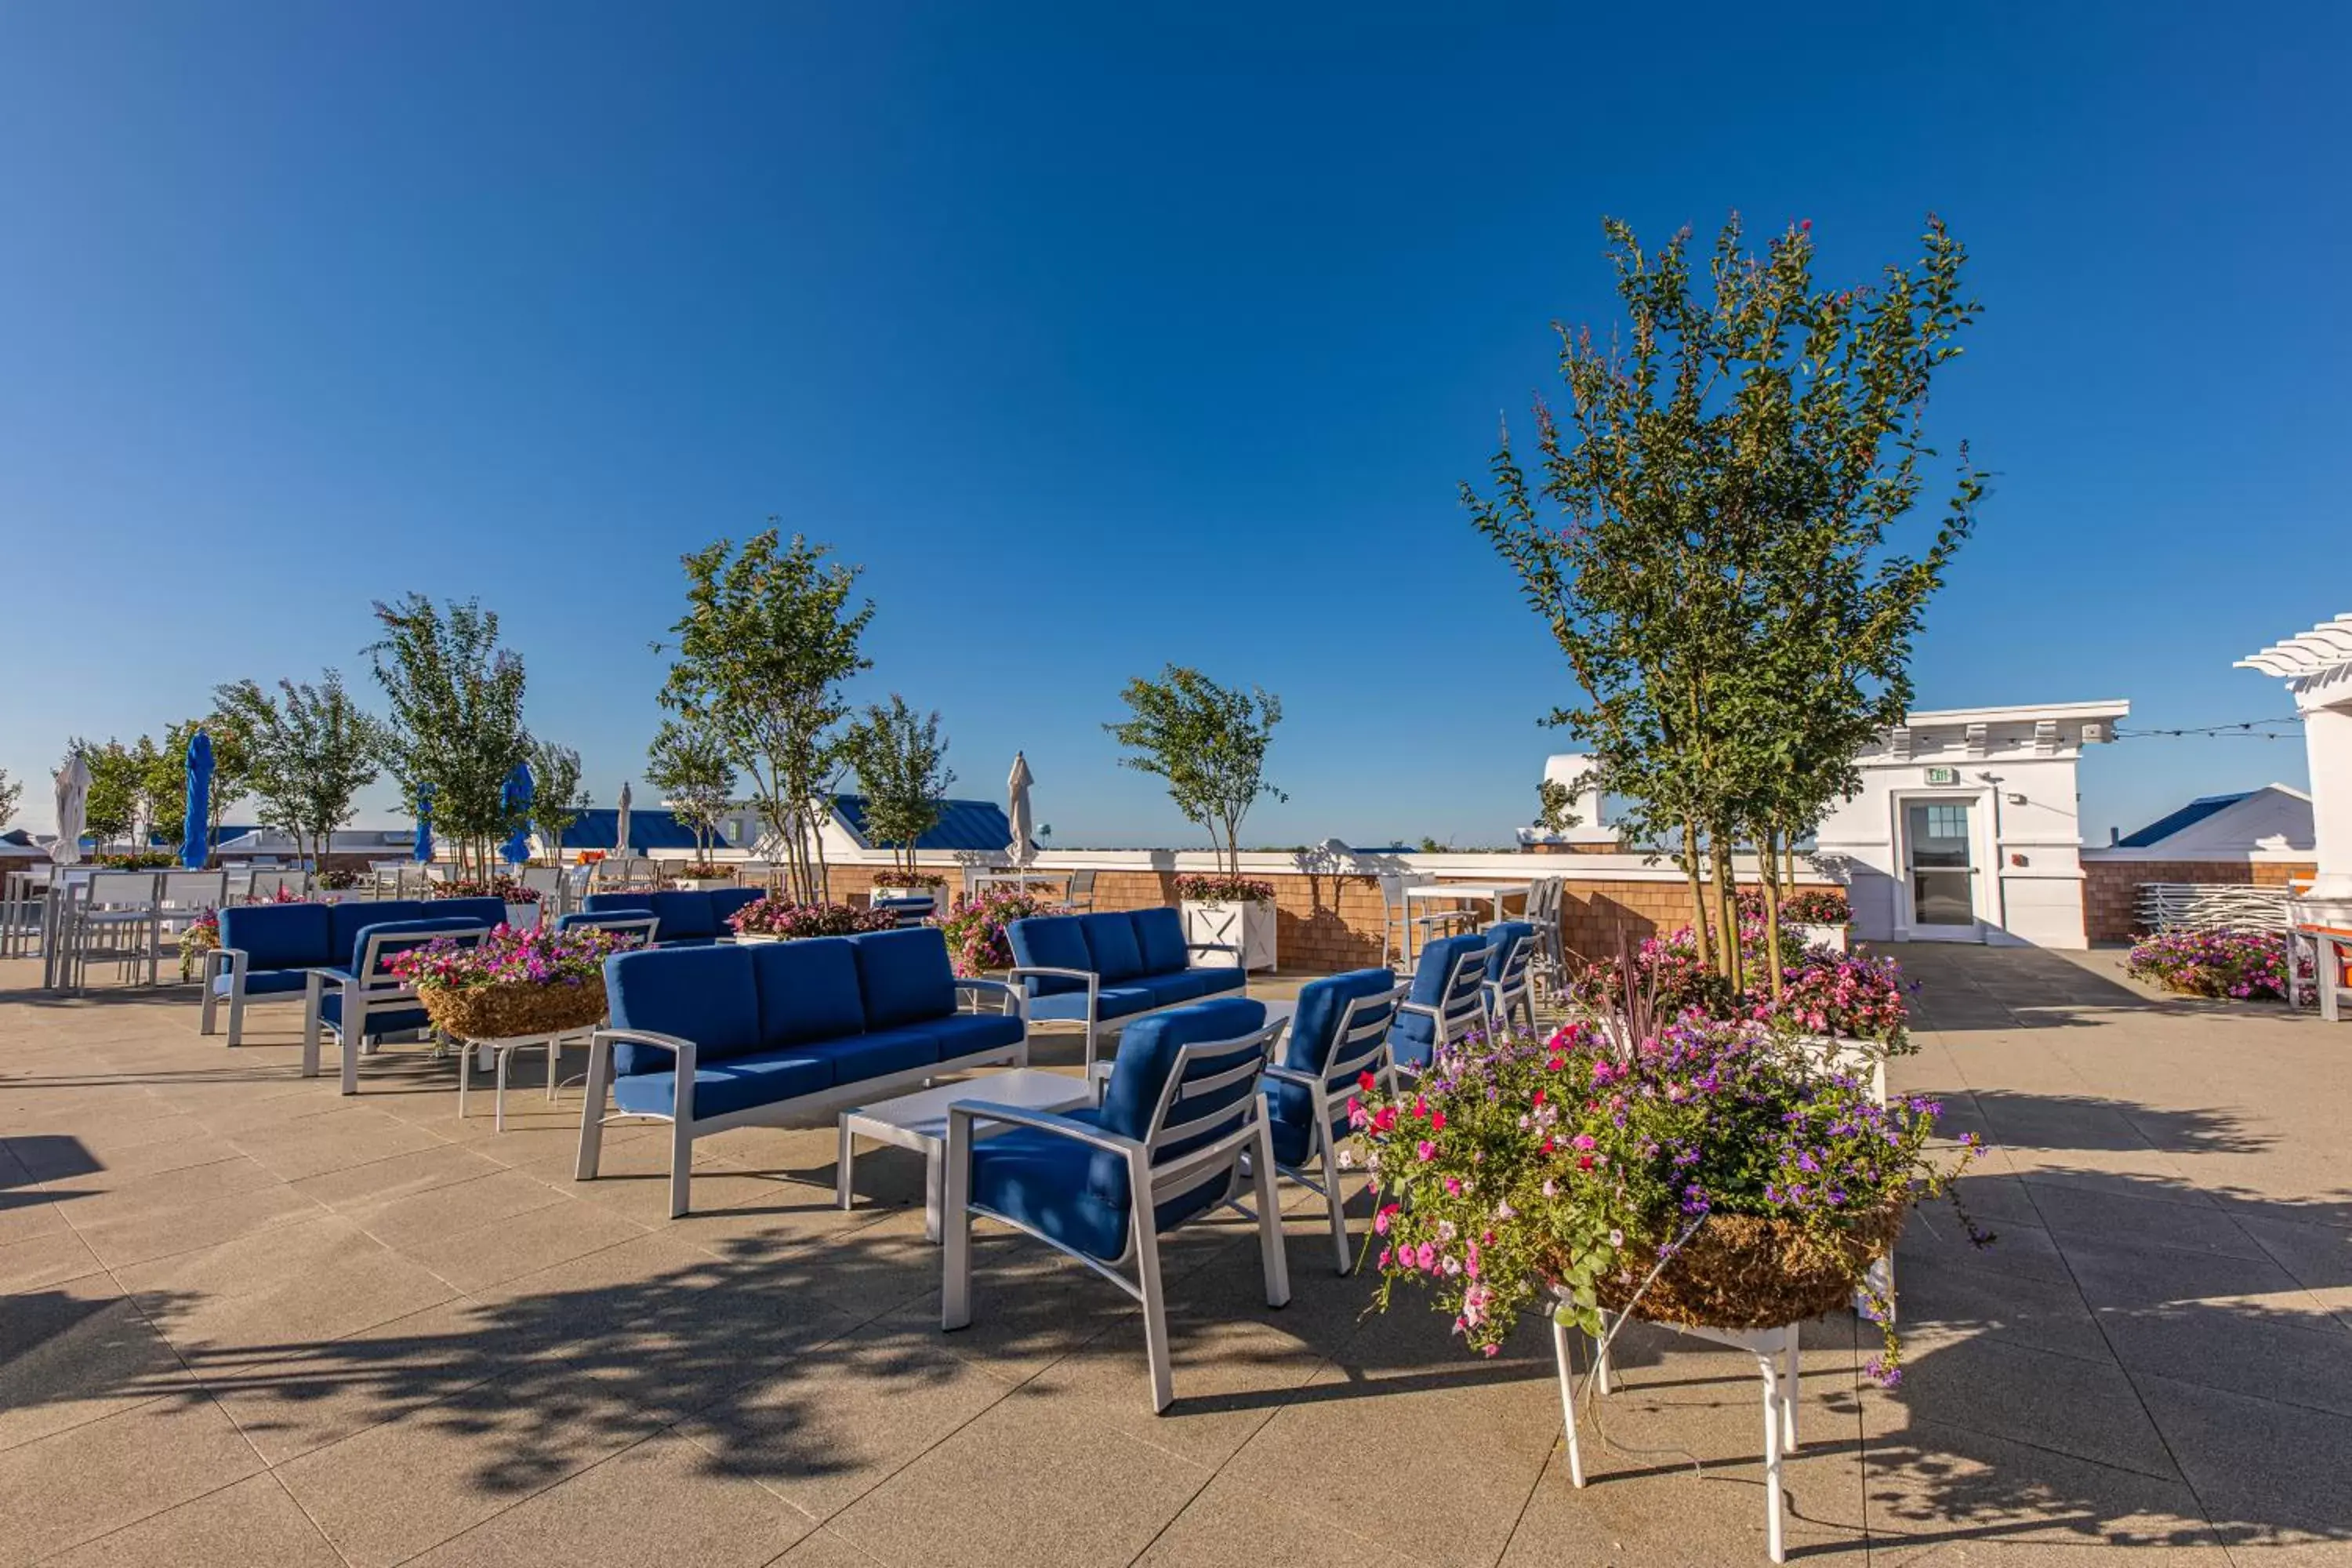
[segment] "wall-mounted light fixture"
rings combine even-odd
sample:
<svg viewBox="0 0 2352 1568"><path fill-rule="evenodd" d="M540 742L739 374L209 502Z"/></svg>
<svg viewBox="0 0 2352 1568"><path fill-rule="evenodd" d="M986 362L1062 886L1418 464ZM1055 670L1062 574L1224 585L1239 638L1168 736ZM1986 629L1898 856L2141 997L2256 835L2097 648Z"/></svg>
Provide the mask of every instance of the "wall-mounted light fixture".
<svg viewBox="0 0 2352 1568"><path fill-rule="evenodd" d="M2022 805L2028 804L2028 798L2025 795L2019 793L2009 793L2005 796L2006 803L2012 805Z"/></svg>

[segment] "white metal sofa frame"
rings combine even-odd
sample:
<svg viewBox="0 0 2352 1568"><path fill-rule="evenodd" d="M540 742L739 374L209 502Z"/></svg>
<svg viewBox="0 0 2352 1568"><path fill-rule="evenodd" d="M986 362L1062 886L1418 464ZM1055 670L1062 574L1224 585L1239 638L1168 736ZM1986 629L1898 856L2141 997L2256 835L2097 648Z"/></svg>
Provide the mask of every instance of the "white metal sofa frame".
<svg viewBox="0 0 2352 1568"><path fill-rule="evenodd" d="M782 1125L803 1117L887 1098L887 1091L922 1086L933 1079L983 1066L1026 1067L1028 1058L1025 1016L1019 990L1000 981L957 977L953 983L959 992L1000 994L1005 1013L1024 1019L1024 1037L1015 1043L837 1086L830 1089L698 1119L691 1112L698 1047L690 1039L647 1031L600 1028L592 1035L575 1180L593 1180L598 1174L603 1128L614 1121L655 1121L671 1124L670 1219L688 1214L692 1142L742 1125ZM674 1059L674 1114L604 1112L613 1089L612 1047L622 1041L669 1052Z"/></svg>
<svg viewBox="0 0 2352 1568"><path fill-rule="evenodd" d="M942 1329L968 1328L972 1319L971 1221L974 1212L986 1215L1080 1262L1138 1300L1143 1308L1155 1413L1172 1404L1172 1366L1160 1270L1156 1208L1163 1199L1194 1189L1222 1163L1226 1168L1227 1192L1220 1203L1257 1220L1267 1305L1286 1306L1290 1294L1270 1132L1263 1094L1245 1096L1241 1124L1234 1131L1163 1165L1154 1163L1155 1153L1181 1141L1202 1123L1223 1120L1236 1110L1230 1102L1171 1123L1176 1108L1263 1073L1279 1022L1231 1038L1179 1047L1144 1140L1128 1138L1064 1115L997 1105L978 1100L950 1105L942 1206ZM971 1169L975 1121L1045 1131L1125 1157L1131 1208L1127 1246L1120 1258L1107 1264L970 1199ZM1255 1037L1258 1053L1231 1068L1186 1084L1187 1070L1195 1058L1228 1055ZM1254 1215L1238 1201L1246 1154L1257 1207ZM1137 1278L1129 1279L1118 1266L1132 1260Z"/></svg>
<svg viewBox="0 0 2352 1568"><path fill-rule="evenodd" d="M407 950L442 938L478 941L490 935L488 925L455 926L428 932L376 932L369 934L359 962L348 976L316 967L306 973L302 1077L319 1076L322 1030L332 1029L337 1036L341 1058L340 1093L348 1097L358 1093L358 1066L368 1039L367 1015L373 1010L418 1001L415 988L386 978L381 969L383 945L389 942ZM323 1016L323 998L330 984L340 993L339 1021L328 1025Z"/></svg>
<svg viewBox="0 0 2352 1568"><path fill-rule="evenodd" d="M1307 1091L1315 1115L1307 1157L1319 1172L1319 1180L1308 1174L1306 1166L1276 1165L1278 1173L1325 1197L1340 1276L1350 1274L1354 1266L1346 1219L1337 1148L1330 1132L1335 1103L1346 1091L1333 1092L1331 1080L1352 1085L1362 1071L1380 1073L1396 1009L1409 992L1409 984L1400 983L1391 990L1351 1000L1336 1024L1332 1058L1321 1076L1269 1061L1265 1076Z"/></svg>
<svg viewBox="0 0 2352 1568"><path fill-rule="evenodd" d="M1082 981L1086 985L1087 1004L1085 1022L1084 1071L1088 1083L1099 1089L1098 1079L1109 1072L1109 1059L1097 1060L1097 1039L1113 1039L1129 1026L1150 1016L1205 1000L1247 999L1247 970L1242 968L1243 984L1233 992L1218 992L1208 997L1192 997L1148 1007L1105 1021L1097 1016L1101 976L1090 970L1033 965L1016 966L1006 972L1014 985L1029 976L1051 977ZM1236 969L1244 963L1239 946L1228 943L1200 943L1188 941L1186 944L1188 967L1194 953L1224 952L1233 954ZM1066 1022L1073 1020L1048 1019L1044 1022Z"/></svg>

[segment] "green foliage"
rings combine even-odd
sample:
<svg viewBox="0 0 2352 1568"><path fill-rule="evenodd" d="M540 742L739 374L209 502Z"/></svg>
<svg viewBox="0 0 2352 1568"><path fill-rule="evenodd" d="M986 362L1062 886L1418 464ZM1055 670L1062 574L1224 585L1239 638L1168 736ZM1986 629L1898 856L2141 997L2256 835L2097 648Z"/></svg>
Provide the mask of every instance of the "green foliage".
<svg viewBox="0 0 2352 1568"><path fill-rule="evenodd" d="M787 864L796 901L821 902L824 880L820 829L827 795L842 765L839 726L849 711L841 686L869 665L858 647L875 609L870 601L853 610L850 600L860 569L827 560L828 550L795 533L787 546L772 527L740 547L725 539L682 558L688 579L688 612L674 626L677 657L660 697L664 705L720 742L731 762L751 779L753 797Z"/></svg>
<svg viewBox="0 0 2352 1568"><path fill-rule="evenodd" d="M1548 834L1561 835L1580 823L1580 817L1570 808L1574 796L1569 786L1556 780L1547 779L1538 784L1538 808L1537 826Z"/></svg>
<svg viewBox="0 0 2352 1568"><path fill-rule="evenodd" d="M142 764L136 752L111 738L101 744L77 736L68 742L69 751L82 758L91 776L85 804L85 830L98 845L131 835L139 822L143 803Z"/></svg>
<svg viewBox="0 0 2352 1568"><path fill-rule="evenodd" d="M382 759L410 802L431 786L436 833L457 846L460 866L471 863L488 876L495 846L524 825L525 813L509 813L502 788L517 764L530 760L531 741L521 716L526 674L520 656L498 645L499 617L472 600L448 605L446 614L422 595L412 594L395 604L373 606L383 637L367 650L392 711Z"/></svg>
<svg viewBox="0 0 2352 1568"><path fill-rule="evenodd" d="M698 723L667 717L657 731L647 755L647 779L662 795L666 806L696 831L698 858L707 855L708 847L733 798L737 777L727 748L720 737Z"/></svg>
<svg viewBox="0 0 2352 1568"><path fill-rule="evenodd" d="M855 769L866 799L866 829L872 842L898 847L900 866L910 872L915 865L915 844L940 821L941 801L956 776L944 762L948 746L937 711L919 717L898 693L891 694L888 705L872 704L845 734L842 750L845 760Z"/></svg>
<svg viewBox="0 0 2352 1568"><path fill-rule="evenodd" d="M1505 435L1492 466L1493 495L1463 489L1475 525L1519 574L1528 602L1550 625L1584 700L1553 712L1596 756L1594 784L1627 798L1630 834L1675 845L1692 888L1699 939L1737 929L1729 906L1732 848L1753 843L1769 861L1860 784L1854 756L1909 705L1908 656L1927 604L1970 527L1983 481L1962 448L1945 515L1918 555L1890 550L1892 533L1920 500L1929 383L1977 310L1960 289L1965 250L1931 217L1916 267L1886 268L1877 288L1817 288L1809 226L1796 226L1751 254L1735 216L1701 267L1689 255L1687 232L1649 253L1623 223L1604 224L1630 331L1608 342L1562 329L1560 363L1570 406L1560 419L1539 401L1532 478ZM1738 944L1717 940L1713 961L1737 982Z"/></svg>
<svg viewBox="0 0 2352 1568"><path fill-rule="evenodd" d="M1131 679L1121 693L1132 717L1103 727L1131 754L1120 758L1121 765L1160 777L1181 815L1208 831L1230 875L1239 876L1238 829L1249 809L1262 795L1279 801L1287 797L1263 777L1272 731L1282 716L1279 698L1261 689L1225 689L1192 668L1171 664L1159 679Z"/></svg>
<svg viewBox="0 0 2352 1568"><path fill-rule="evenodd" d="M532 826L544 842L556 864L562 864L563 836L593 802L582 783L582 760L576 750L547 742L533 742L529 758L535 788L530 812Z"/></svg>
<svg viewBox="0 0 2352 1568"><path fill-rule="evenodd" d="M210 737L214 758L214 771L208 803L207 844L215 842L226 811L248 794L249 758L241 731L216 711L203 718L182 721L171 726L145 768L143 789L148 800L153 831L173 842L184 838L187 779L186 751L196 731L202 728Z"/></svg>
<svg viewBox="0 0 2352 1568"><path fill-rule="evenodd" d="M5 827L13 817L22 799L22 782L11 778L5 768L0 768L0 827Z"/></svg>
<svg viewBox="0 0 2352 1568"><path fill-rule="evenodd" d="M328 668L317 685L280 679L276 699L249 679L216 688L216 711L244 738L250 785L263 823L294 836L299 851L323 867L333 831L350 820L357 793L378 777L379 760L392 745L383 724L352 702L338 671Z"/></svg>

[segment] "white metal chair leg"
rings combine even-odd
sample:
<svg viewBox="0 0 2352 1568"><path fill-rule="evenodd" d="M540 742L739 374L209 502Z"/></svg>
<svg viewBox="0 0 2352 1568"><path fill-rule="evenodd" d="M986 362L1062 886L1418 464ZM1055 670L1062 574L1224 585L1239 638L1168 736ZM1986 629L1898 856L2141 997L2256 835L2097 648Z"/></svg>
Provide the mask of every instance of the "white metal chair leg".
<svg viewBox="0 0 2352 1568"><path fill-rule="evenodd" d="M971 1215L969 1204L971 1123L966 1119L950 1115L946 1165L943 1174L941 1226L942 1259L941 1318L944 1331L968 1327L971 1320ZM849 1189L849 1135L844 1131L841 1191L845 1205Z"/></svg>
<svg viewBox="0 0 2352 1568"><path fill-rule="evenodd" d="M1262 1261L1268 1307L1286 1307L1291 1295L1287 1275L1286 1248L1278 1192L1278 1177L1272 1151L1270 1126L1261 1116L1257 1126L1252 1166L1257 1203ZM1345 1252L1344 1227L1340 1226L1342 1256ZM1336 1196L1339 1188L1335 1180L1329 1188Z"/></svg>
<svg viewBox="0 0 2352 1568"><path fill-rule="evenodd" d="M1327 1129L1318 1133L1318 1141L1321 1147L1325 1193L1328 1217L1337 1256L1337 1272L1344 1277L1352 1272L1354 1260L1348 1227L1339 1170Z"/></svg>
<svg viewBox="0 0 2352 1568"><path fill-rule="evenodd" d="M592 1035L589 1065L584 1089L581 1141L575 1163L575 1180L590 1180L597 1176L600 1161L603 1121L609 1089L611 1060L611 1042Z"/></svg>
<svg viewBox="0 0 2352 1568"><path fill-rule="evenodd" d="M1150 1198L1150 1166L1139 1159L1131 1163L1130 1180L1134 1215L1135 1243L1154 1412L1164 1412L1172 1402L1172 1362L1158 1250L1156 1222Z"/></svg>
<svg viewBox="0 0 2352 1568"><path fill-rule="evenodd" d="M670 1218L681 1218L688 1212L692 1148L690 1107L691 1092L689 1084L674 1090L671 1150L671 1169L669 1180Z"/></svg>

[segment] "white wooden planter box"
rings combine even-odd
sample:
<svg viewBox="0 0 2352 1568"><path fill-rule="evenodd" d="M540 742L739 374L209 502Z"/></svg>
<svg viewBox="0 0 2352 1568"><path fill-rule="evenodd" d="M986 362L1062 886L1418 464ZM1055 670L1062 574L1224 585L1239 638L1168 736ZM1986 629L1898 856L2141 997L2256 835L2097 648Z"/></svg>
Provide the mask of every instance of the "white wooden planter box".
<svg viewBox="0 0 2352 1568"><path fill-rule="evenodd" d="M1849 951L1849 926L1842 924L1833 926L1803 924L1795 927L1807 947L1822 946L1842 954Z"/></svg>
<svg viewBox="0 0 2352 1568"><path fill-rule="evenodd" d="M1187 942L1221 944L1240 949L1244 971L1275 970L1277 966L1276 907L1272 901L1198 902L1187 900L1181 907ZM1198 967L1232 967L1230 953L1198 954Z"/></svg>
<svg viewBox="0 0 2352 1568"><path fill-rule="evenodd" d="M674 879L674 884L678 889L706 891L732 887L736 885L733 878L692 879L679 878Z"/></svg>

